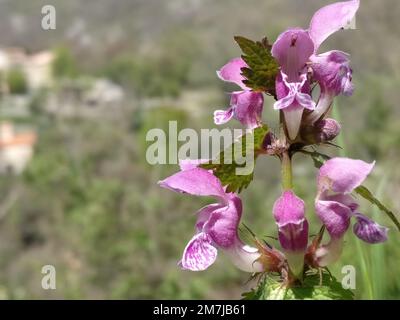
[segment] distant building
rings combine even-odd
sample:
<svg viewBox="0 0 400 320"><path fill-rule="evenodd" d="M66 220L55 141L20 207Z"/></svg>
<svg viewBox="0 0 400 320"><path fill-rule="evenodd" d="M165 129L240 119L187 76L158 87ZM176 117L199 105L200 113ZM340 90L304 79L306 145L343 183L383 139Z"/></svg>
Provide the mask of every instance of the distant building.
<svg viewBox="0 0 400 320"><path fill-rule="evenodd" d="M90 106L103 106L112 105L116 103L121 103L124 97L124 92L122 88L118 85L106 79L100 78L95 81L89 91L85 93L84 102Z"/></svg>
<svg viewBox="0 0 400 320"><path fill-rule="evenodd" d="M65 80L60 84L58 92L51 92L44 108L48 113L56 114L63 117L83 117L87 118L106 117L112 117L120 115L123 110L125 99L125 93L122 87L104 78L81 78L83 79Z"/></svg>
<svg viewBox="0 0 400 320"><path fill-rule="evenodd" d="M9 70L18 69L22 71L26 78L29 89L34 90L39 88L51 86L53 82L52 73L52 63L54 59L54 54L50 51L43 51L33 54L27 54L25 50L21 48L4 48L0 50L0 72L5 76ZM7 89L3 80L0 88L2 92L7 93Z"/></svg>
<svg viewBox="0 0 400 320"><path fill-rule="evenodd" d="M45 87L49 87L53 84L52 69L52 65L54 58L54 54L49 51L43 51L29 56L28 55L24 65L24 71L27 77L28 85L30 89L37 89Z"/></svg>
<svg viewBox="0 0 400 320"><path fill-rule="evenodd" d="M0 123L0 174L8 174L6 173L20 174L24 169L32 157L33 153L33 147L36 141L36 134L32 132L16 133L13 124L8 122Z"/></svg>

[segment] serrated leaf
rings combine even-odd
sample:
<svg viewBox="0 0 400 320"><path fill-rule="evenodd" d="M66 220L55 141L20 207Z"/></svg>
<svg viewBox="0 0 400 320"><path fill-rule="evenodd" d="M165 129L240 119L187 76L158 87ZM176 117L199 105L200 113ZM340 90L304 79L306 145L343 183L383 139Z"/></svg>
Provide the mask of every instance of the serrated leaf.
<svg viewBox="0 0 400 320"><path fill-rule="evenodd" d="M396 216L394 212L389 209L379 200L375 197L369 189L364 186L361 186L357 188L356 187L355 192L371 203L375 205L389 217L398 229L400 232L400 223ZM302 153L308 154L312 158L315 167L319 169L327 160L332 158L327 155L323 154L316 151L311 152L302 150Z"/></svg>
<svg viewBox="0 0 400 320"><path fill-rule="evenodd" d="M246 62L249 67L247 68L242 68L242 75L246 78L243 82L254 91L259 92L265 92L275 97L276 99L275 84L275 80L279 70L279 66L275 59L271 56L271 47L268 42L267 38L265 38L261 41L253 41L244 37L236 36L234 38L243 52L242 59Z"/></svg>
<svg viewBox="0 0 400 320"><path fill-rule="evenodd" d="M213 170L215 176L219 178L223 186L227 186L227 192L240 192L250 184L253 179L254 171L252 169L250 174L238 174L238 170L251 167L252 166L254 170L255 161L261 149L265 137L268 132L268 126L263 126L255 129L251 132L241 137L229 147L220 153L217 158L201 165L200 167L209 170ZM246 159L246 163L238 163L237 159ZM252 152L253 157L249 158ZM247 143L252 141L253 139L254 143ZM224 161L227 159L231 161ZM248 135L254 135L252 137Z"/></svg>
<svg viewBox="0 0 400 320"><path fill-rule="evenodd" d="M315 272L306 274L302 284L297 286L286 287L282 282L277 280L270 276L265 276L265 279L258 286L251 291L243 294L245 300L354 300L354 295L352 291L347 289L344 289L340 282L339 282L327 272L323 271L321 277L320 274Z"/></svg>

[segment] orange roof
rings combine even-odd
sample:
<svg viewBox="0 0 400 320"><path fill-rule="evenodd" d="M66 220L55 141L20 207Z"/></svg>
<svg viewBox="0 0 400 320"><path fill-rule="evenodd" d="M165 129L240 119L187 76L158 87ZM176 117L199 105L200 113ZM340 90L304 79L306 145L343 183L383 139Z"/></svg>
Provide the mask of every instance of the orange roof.
<svg viewBox="0 0 400 320"><path fill-rule="evenodd" d="M2 140L0 140L0 148L5 148L10 146L21 145L34 145L36 141L36 137L37 138L35 133L22 133L14 136L10 139Z"/></svg>

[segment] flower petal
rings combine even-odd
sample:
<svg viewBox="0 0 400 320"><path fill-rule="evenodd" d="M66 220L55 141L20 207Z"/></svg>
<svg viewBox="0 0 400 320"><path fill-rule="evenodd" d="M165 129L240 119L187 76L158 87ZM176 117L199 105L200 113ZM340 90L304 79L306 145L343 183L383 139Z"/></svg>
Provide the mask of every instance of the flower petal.
<svg viewBox="0 0 400 320"><path fill-rule="evenodd" d="M303 251L306 249L308 240L308 224L305 218L305 205L303 200L298 197L291 191L285 191L280 198L277 199L273 208L273 214L279 229L279 238L282 248L288 251Z"/></svg>
<svg viewBox="0 0 400 320"><path fill-rule="evenodd" d="M237 241L235 245L224 252L231 258L232 263L239 269L243 271L252 273L265 271L265 269L261 262L257 261L261 255L257 248L251 247L242 243L241 241Z"/></svg>
<svg viewBox="0 0 400 320"><path fill-rule="evenodd" d="M196 235L190 240L185 249L183 255L182 259L179 264L184 269L195 271L202 271L206 269L215 262L217 255L217 250L212 244L212 240L207 234L202 232Z"/></svg>
<svg viewBox="0 0 400 320"><path fill-rule="evenodd" d="M214 211L211 215L209 220L204 226L204 231L208 233L211 238L218 247L226 248L230 248L234 245L238 238L238 227L240 220L242 212L242 203L239 197L232 194L227 206L218 210Z"/></svg>
<svg viewBox="0 0 400 320"><path fill-rule="evenodd" d="M282 195L277 199L274 205L273 210L274 217L279 227L286 225L288 223L298 223L304 219L305 205L303 200L296 196L293 191L289 190L290 191L284 191Z"/></svg>
<svg viewBox="0 0 400 320"><path fill-rule="evenodd" d="M339 259L342 253L343 249L343 241L344 243L343 237L338 239L332 238L329 243L318 248L315 253L315 258L317 262L319 267L325 267L334 263Z"/></svg>
<svg viewBox="0 0 400 320"><path fill-rule="evenodd" d="M275 85L275 89L278 101L284 98L288 95L289 91L289 89L285 83L285 82L283 79L282 72L279 72L276 78ZM277 109L282 109L280 108L274 108Z"/></svg>
<svg viewBox="0 0 400 320"><path fill-rule="evenodd" d="M297 82L299 75L304 68L307 62L314 51L314 45L307 31L297 28L290 29L281 34L275 42L272 48L272 55L276 58L284 73L288 75L288 82Z"/></svg>
<svg viewBox="0 0 400 320"><path fill-rule="evenodd" d="M304 109L302 106L295 104L291 104L293 105L288 108L283 109L284 116L286 125L290 139L293 140L297 137L300 127L301 123L301 121Z"/></svg>
<svg viewBox="0 0 400 320"><path fill-rule="evenodd" d="M311 37L314 42L316 52L320 46L330 35L343 28L350 23L359 8L360 2L359 0L353 0L349 1L339 2L332 4L326 6L318 10L314 15L312 19L310 24L309 33Z"/></svg>
<svg viewBox="0 0 400 320"><path fill-rule="evenodd" d="M283 98L279 100L274 103L274 109L277 110L281 110L287 108L288 108L293 104L296 97L296 96L292 94L289 94Z"/></svg>
<svg viewBox="0 0 400 320"><path fill-rule="evenodd" d="M326 91L336 96L342 94L346 96L352 95L354 88L352 81L352 70L350 67L349 55L345 52L334 50L335 51L330 51L323 54L315 55L311 56L310 60L312 61L313 77L320 83L322 94Z"/></svg>
<svg viewBox="0 0 400 320"><path fill-rule="evenodd" d="M220 204L212 204L204 207L200 209L197 213L196 229L199 233L200 232L202 231L205 223L209 220L212 213L225 207L224 205Z"/></svg>
<svg viewBox="0 0 400 320"><path fill-rule="evenodd" d="M299 104L300 105L304 108L308 109L309 110L314 110L316 106L316 103L314 102L309 94L298 92L296 95L296 99Z"/></svg>
<svg viewBox="0 0 400 320"><path fill-rule="evenodd" d="M261 117L263 108L264 100L262 93L260 93L249 91L245 91L238 93L232 93L231 104L234 108L234 117L244 126L249 129L253 129L259 126L261 121Z"/></svg>
<svg viewBox="0 0 400 320"><path fill-rule="evenodd" d="M162 187L172 190L176 192L187 193L192 195L203 196L213 196L222 199L226 199L226 195L219 179L210 172L204 169L195 167L197 168L181 171L173 175L158 183Z"/></svg>
<svg viewBox="0 0 400 320"><path fill-rule="evenodd" d="M350 209L352 213L355 213L359 206L355 198L354 199L351 195L345 194L334 194L336 195L323 196L319 199L321 200L328 201L333 201L338 202L344 205Z"/></svg>
<svg viewBox="0 0 400 320"><path fill-rule="evenodd" d="M363 161L346 158L333 158L329 160L320 168L318 178L318 190L331 190L340 193L350 193L356 188L360 186L373 169L375 162L369 164Z"/></svg>
<svg viewBox="0 0 400 320"><path fill-rule="evenodd" d="M242 81L246 79L241 75L241 68L248 67L248 66L242 58L235 58L231 60L218 71L217 72L218 77L222 80L229 82L234 83L241 87L242 89L246 89L247 88L245 84Z"/></svg>
<svg viewBox="0 0 400 320"><path fill-rule="evenodd" d="M214 123L217 125L221 125L226 123L231 120L234 115L234 108L230 107L230 108L225 111L226 110L218 110L214 111Z"/></svg>
<svg viewBox="0 0 400 320"><path fill-rule="evenodd" d="M387 236L388 228L382 226L365 216L358 213L355 215L357 220L353 227L353 231L357 237L366 242L372 244L381 243L387 241Z"/></svg>
<svg viewBox="0 0 400 320"><path fill-rule="evenodd" d="M198 167L200 165L209 161L209 159L180 159L179 162L179 164L181 171L188 170Z"/></svg>
<svg viewBox="0 0 400 320"><path fill-rule="evenodd" d="M343 204L335 201L317 200L315 204L315 209L318 216L326 228L331 237L337 239L342 237L348 229L350 224L350 219L352 215L352 212L350 208Z"/></svg>

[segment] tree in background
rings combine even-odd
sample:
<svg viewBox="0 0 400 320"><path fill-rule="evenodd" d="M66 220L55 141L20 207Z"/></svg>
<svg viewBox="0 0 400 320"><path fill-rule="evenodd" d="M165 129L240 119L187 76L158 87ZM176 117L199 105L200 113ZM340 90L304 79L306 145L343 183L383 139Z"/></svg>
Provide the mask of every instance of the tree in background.
<svg viewBox="0 0 400 320"><path fill-rule="evenodd" d="M22 70L15 68L16 69L12 69L7 73L6 78L6 82L10 93L13 94L25 94L28 90L27 82L26 77Z"/></svg>
<svg viewBox="0 0 400 320"><path fill-rule="evenodd" d="M52 71L55 78L75 78L78 74L78 69L76 61L69 48L63 46L55 49L55 58L52 67Z"/></svg>

